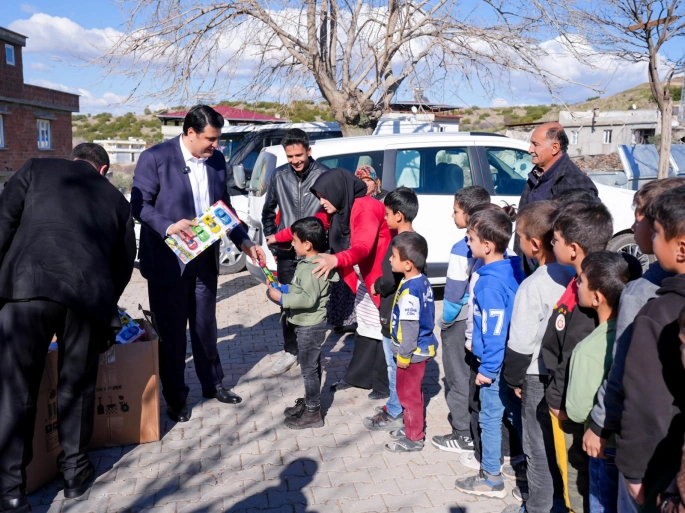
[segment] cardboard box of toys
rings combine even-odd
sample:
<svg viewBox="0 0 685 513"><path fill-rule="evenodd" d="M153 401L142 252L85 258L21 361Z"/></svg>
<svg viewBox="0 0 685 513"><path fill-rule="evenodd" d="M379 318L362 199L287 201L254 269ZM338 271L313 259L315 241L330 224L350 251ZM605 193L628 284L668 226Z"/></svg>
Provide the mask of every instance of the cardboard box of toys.
<svg viewBox="0 0 685 513"><path fill-rule="evenodd" d="M57 463L57 458L61 450L58 437L57 426L57 411L58 353L56 349L48 352L39 391L37 402L37 414L34 428L33 447L33 459L26 469L27 477L27 487L26 492L30 493L53 480L59 475Z"/></svg>
<svg viewBox="0 0 685 513"><path fill-rule="evenodd" d="M222 201L218 202L206 209L203 215L193 219L199 224L193 227L194 233L190 234L184 232L182 236L174 235L167 237L165 241L183 263L187 263L220 239L223 235L228 233L241 223L238 218Z"/></svg>
<svg viewBox="0 0 685 513"><path fill-rule="evenodd" d="M94 429L90 444L90 449L151 442L160 440L160 404L158 350L158 336L149 313L145 312L149 319L128 319L122 331L129 330L135 325L139 326L137 339L134 343L126 342L116 344L100 355L96 388Z"/></svg>

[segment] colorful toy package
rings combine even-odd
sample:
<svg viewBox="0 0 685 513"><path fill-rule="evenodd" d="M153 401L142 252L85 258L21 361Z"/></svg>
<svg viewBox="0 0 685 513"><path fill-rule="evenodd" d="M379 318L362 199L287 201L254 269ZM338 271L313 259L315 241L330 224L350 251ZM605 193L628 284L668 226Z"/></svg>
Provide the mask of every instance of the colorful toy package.
<svg viewBox="0 0 685 513"><path fill-rule="evenodd" d="M118 312L122 327L121 331L117 334L115 339L118 344L128 344L134 342L143 336L146 332L137 322L133 320L125 310L119 308Z"/></svg>
<svg viewBox="0 0 685 513"><path fill-rule="evenodd" d="M222 201L218 202L206 209L202 215L193 220L199 224L193 227L193 233L183 233L182 236L174 235L168 237L164 240L181 261L186 264L213 244L220 240L223 235L228 233L240 224L239 218Z"/></svg>

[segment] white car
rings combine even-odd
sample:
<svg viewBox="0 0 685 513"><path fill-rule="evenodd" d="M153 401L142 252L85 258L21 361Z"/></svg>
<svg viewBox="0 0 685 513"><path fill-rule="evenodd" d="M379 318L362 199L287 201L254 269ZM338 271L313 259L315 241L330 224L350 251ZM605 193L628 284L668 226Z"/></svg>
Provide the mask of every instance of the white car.
<svg viewBox="0 0 685 513"><path fill-rule="evenodd" d="M372 165L382 181L382 188L389 191L398 186L408 186L416 191L419 201L419 212L413 227L427 239L429 249L428 262L428 276L432 284L441 285L445 283L449 255L453 244L464 236L464 231L456 228L451 217L454 193L462 187L479 184L489 191L495 203L516 205L533 165L528 151L529 143L494 134L462 132L363 136L321 141L312 144L312 157L330 168L340 167L354 172L360 165ZM284 149L278 145L263 149L255 164L249 185L247 222L251 239L262 246L267 256L269 270L276 271L275 261L265 244L261 223L261 216L268 184L275 168L287 162ZM614 236L608 249L637 252L631 229L634 220L632 202L634 192L597 184L599 196L609 209L614 219ZM252 275L263 282L263 272L248 260L245 264Z"/></svg>

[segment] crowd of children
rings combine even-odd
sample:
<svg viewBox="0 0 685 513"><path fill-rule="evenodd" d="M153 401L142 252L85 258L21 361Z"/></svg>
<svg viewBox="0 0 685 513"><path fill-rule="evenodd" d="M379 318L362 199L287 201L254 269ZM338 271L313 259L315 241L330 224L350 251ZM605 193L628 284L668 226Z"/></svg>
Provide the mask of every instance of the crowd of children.
<svg viewBox="0 0 685 513"><path fill-rule="evenodd" d="M675 480L681 465L685 415L685 179L671 178L647 184L635 194L633 232L642 257L652 262L643 276L641 263L631 254L606 251L614 223L608 209L592 194L572 189L549 201L530 202L518 212L492 204L487 190L475 185L456 192L452 217L458 229L467 229L465 238L456 242L450 254L442 313L436 320L433 291L424 271L428 250L426 240L411 228L419 206L413 190L399 187L385 198L387 224L395 234L383 264L383 273L369 292L381 296L380 311L391 396L364 424L370 430L389 430L388 451L415 452L424 449L425 425L422 383L427 362L436 355L438 341L433 328L439 327L451 433L432 437L435 448L461 454L461 461L479 472L456 480L455 487L467 494L501 498L506 496L505 476L527 484L525 493L517 486L514 493L523 500L520 513L589 512L685 511L678 490L685 492L685 475ZM305 396L285 411L285 424L293 428L323 425L320 409L321 349L325 334L325 307L335 273L326 279L311 277L312 261L323 246L323 225L310 217L293 224L294 249L303 259L298 265L292 285L280 291L270 287L269 295L283 306L297 333ZM509 252L515 214L520 257ZM522 257L532 272L525 277Z"/></svg>

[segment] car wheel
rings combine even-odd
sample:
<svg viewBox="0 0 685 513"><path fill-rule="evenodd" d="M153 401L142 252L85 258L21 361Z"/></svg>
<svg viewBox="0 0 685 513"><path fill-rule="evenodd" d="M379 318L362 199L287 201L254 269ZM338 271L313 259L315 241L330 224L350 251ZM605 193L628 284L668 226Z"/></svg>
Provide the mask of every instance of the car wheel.
<svg viewBox="0 0 685 513"><path fill-rule="evenodd" d="M641 264L645 273L651 263L655 261L655 257L652 255L646 255L641 252L635 241L633 233L625 233L612 238L607 245L607 250L627 253L637 258Z"/></svg>
<svg viewBox="0 0 685 513"><path fill-rule="evenodd" d="M231 240L225 235L223 235L220 241L219 272L222 276L239 272L245 269L246 255L237 249Z"/></svg>

